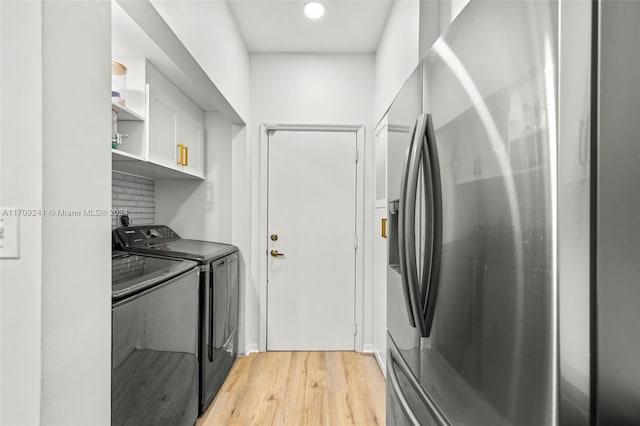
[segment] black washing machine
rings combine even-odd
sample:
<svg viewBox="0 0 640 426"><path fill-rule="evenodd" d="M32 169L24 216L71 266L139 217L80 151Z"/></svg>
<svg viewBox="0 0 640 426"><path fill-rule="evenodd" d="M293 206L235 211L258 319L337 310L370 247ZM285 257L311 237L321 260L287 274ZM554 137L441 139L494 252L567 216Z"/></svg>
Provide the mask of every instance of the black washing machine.
<svg viewBox="0 0 640 426"><path fill-rule="evenodd" d="M191 260L198 263L200 271L199 300L200 313L199 332L199 415L203 414L222 385L235 361L238 351L239 259L238 247L229 244L181 238L169 226L159 225L123 227L114 230L115 236L123 251L158 256L166 258Z"/></svg>
<svg viewBox="0 0 640 426"><path fill-rule="evenodd" d="M144 424L162 426L193 426L198 416L198 310L199 272L196 261L175 260L118 252L112 252L112 383L111 426L140 425Z"/></svg>

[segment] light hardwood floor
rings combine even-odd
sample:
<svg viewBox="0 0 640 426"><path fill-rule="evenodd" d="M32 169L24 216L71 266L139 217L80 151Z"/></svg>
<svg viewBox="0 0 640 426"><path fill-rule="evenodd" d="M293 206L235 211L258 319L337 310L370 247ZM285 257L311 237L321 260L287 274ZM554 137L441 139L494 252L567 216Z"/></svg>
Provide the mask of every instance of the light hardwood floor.
<svg viewBox="0 0 640 426"><path fill-rule="evenodd" d="M238 358L227 379L209 408L198 422L196 426L239 425L284 425L289 426L318 425L363 425L385 425L385 382L373 355L350 352L265 352Z"/></svg>

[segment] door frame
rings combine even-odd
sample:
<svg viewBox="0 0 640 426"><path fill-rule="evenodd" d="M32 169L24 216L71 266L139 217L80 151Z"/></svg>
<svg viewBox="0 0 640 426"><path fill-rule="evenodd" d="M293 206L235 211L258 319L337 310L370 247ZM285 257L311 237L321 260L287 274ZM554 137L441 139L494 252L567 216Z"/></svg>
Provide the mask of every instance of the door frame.
<svg viewBox="0 0 640 426"><path fill-rule="evenodd" d="M373 143L374 149L373 158L373 200L374 204L372 221L374 230L381 229L377 228L378 224L377 220L378 209L383 208L385 212L384 216L386 219L388 215L387 208L387 186L388 164L388 112L386 112L374 129L374 139ZM386 380L387 348L386 344L388 338L386 332L386 301L387 277L385 273L382 278L378 278L374 270L371 280L372 295L371 300L373 313L371 326L372 328L371 338L373 349L373 353ZM382 343L384 347L380 348L376 345L377 322L376 317L380 313L376 311L376 298L381 296L384 300L384 333L385 339ZM378 199L378 152L380 149L384 150L384 196ZM381 235L374 231L374 240L371 249L371 256L374 262L373 267L375 269L375 262L378 250L376 240ZM378 292L379 288L376 284L379 279L385 281L382 287L384 294L380 295ZM378 143L379 137L382 133L386 133L386 137L383 148ZM384 252L385 258L388 258L388 250L385 245ZM387 268L387 262L385 262L385 272Z"/></svg>
<svg viewBox="0 0 640 426"><path fill-rule="evenodd" d="M267 348L267 318L268 228L268 132L273 131L344 132L354 133L356 137L356 147L358 154L358 160L356 164L356 224L355 229L358 246L355 252L355 316L354 320L357 330L354 341L355 351L362 352L365 322L364 313L364 290L363 286L364 264L364 189L365 129L364 125L334 124L321 124L261 123L259 130L259 185L258 194L259 202L258 245L259 265L258 274L259 292L258 296L259 316L258 343L260 352L265 352Z"/></svg>

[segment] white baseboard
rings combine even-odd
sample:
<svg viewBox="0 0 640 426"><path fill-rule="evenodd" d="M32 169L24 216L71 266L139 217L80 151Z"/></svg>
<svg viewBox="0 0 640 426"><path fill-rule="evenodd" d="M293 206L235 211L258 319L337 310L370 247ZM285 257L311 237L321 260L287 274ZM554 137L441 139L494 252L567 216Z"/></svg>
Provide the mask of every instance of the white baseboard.
<svg viewBox="0 0 640 426"><path fill-rule="evenodd" d="M379 352L380 351L378 351L374 349L374 355L380 368L382 373L386 380L386 367L384 362Z"/></svg>
<svg viewBox="0 0 640 426"><path fill-rule="evenodd" d="M257 344L250 344L246 346L244 352L240 355L243 356L247 356L251 354L252 353L256 353L260 352Z"/></svg>
<svg viewBox="0 0 640 426"><path fill-rule="evenodd" d="M362 354L363 353L374 353L374 346L371 344L363 344Z"/></svg>

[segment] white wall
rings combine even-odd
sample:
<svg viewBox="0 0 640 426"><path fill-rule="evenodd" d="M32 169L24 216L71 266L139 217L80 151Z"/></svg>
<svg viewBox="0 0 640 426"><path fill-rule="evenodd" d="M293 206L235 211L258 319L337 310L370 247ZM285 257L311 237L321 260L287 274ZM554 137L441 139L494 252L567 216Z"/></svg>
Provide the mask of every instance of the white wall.
<svg viewBox="0 0 640 426"><path fill-rule="evenodd" d="M262 255L258 250L259 234L259 161L259 125L266 122L271 123L361 124L366 126L366 137L364 158L365 164L371 164L373 149L372 127L374 74L374 57L370 54L251 54L251 108L250 141L246 148L238 151L242 156L234 160L234 165L251 171L250 197L244 197L237 211L251 211L251 218L244 218L248 225L244 230L244 239L251 242L251 258L247 260L248 268L246 309L247 333L247 347L256 349L259 341L259 316L265 313L259 311L259 301L260 287L258 266ZM367 258L367 249L370 245L370 232L364 231L367 238L362 246L365 251L365 305L364 344L370 345L371 298L370 285L371 260ZM373 209L371 167L365 166L365 204L369 210ZM371 229L370 214L365 213L365 229ZM246 186L246 176L238 176Z"/></svg>
<svg viewBox="0 0 640 426"><path fill-rule="evenodd" d="M419 63L419 12L420 5L418 0L395 0L375 55L375 94L374 123L378 123L411 73Z"/></svg>
<svg viewBox="0 0 640 426"><path fill-rule="evenodd" d="M94 216L68 217L47 215L42 222L42 385L41 425L110 425L111 319L110 216ZM109 209L111 204L110 103L110 74L109 70L111 37L110 3L101 1L81 2L42 1L41 5L43 17L42 35L43 51L43 157L42 170L43 192L42 204L45 209ZM38 120L38 110L30 112L29 117L34 121Z"/></svg>
<svg viewBox="0 0 640 426"><path fill-rule="evenodd" d="M371 122L371 116L366 116L367 111L371 111L373 80L373 55L369 54L251 54L251 73L252 101L251 106L252 128L263 122L284 123L360 123L367 124ZM257 141L257 133L253 140Z"/></svg>
<svg viewBox="0 0 640 426"><path fill-rule="evenodd" d="M230 103L238 112L246 123L249 119L249 54L231 13L227 1L214 1L152 0L153 5L191 54Z"/></svg>
<svg viewBox="0 0 640 426"><path fill-rule="evenodd" d="M42 207L42 124L38 113L42 108L42 8L41 2L15 2L1 1L0 6L0 50L1 54L0 71L0 208L14 207L38 209ZM42 217L21 217L21 258L17 260L0 260L0 425L37 425L40 419L41 283Z"/></svg>

